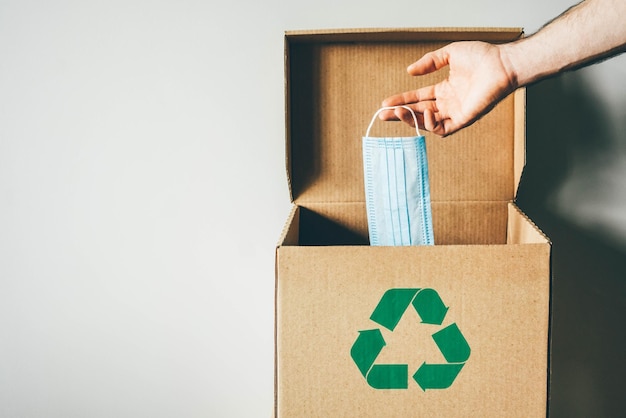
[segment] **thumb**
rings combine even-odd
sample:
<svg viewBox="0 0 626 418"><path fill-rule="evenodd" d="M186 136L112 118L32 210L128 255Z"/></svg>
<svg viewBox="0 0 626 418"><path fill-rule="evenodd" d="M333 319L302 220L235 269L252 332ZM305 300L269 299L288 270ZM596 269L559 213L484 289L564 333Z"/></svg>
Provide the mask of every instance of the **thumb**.
<svg viewBox="0 0 626 418"><path fill-rule="evenodd" d="M409 74L415 76L428 74L438 70L448 65L448 60L449 56L445 47L429 52L422 56L419 60L408 66L407 71Z"/></svg>

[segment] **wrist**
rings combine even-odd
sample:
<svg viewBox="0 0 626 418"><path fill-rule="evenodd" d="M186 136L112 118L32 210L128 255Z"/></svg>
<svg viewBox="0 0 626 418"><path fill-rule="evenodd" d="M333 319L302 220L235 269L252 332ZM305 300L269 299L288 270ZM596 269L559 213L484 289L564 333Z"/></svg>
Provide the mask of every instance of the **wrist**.
<svg viewBox="0 0 626 418"><path fill-rule="evenodd" d="M498 45L501 62L510 85L513 91L514 90L526 84L527 84L520 72L520 67L523 63L519 60L520 53L519 41L514 42Z"/></svg>

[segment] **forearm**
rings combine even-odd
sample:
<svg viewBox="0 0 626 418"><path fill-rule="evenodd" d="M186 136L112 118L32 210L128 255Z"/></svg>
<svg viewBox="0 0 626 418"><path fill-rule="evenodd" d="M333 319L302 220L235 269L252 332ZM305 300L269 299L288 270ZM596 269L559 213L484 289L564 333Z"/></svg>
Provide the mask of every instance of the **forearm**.
<svg viewBox="0 0 626 418"><path fill-rule="evenodd" d="M616 54L623 51L626 44L626 0L586 0L570 9L544 27L535 34L512 43L501 45L501 56L510 78L513 87L520 87L565 70L576 68Z"/></svg>

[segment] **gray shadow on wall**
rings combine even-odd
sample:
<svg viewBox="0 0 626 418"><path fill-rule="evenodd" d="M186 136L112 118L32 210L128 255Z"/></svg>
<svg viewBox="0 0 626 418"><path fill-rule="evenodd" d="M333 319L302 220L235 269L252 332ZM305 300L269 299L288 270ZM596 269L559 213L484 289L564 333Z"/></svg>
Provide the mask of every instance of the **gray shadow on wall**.
<svg viewBox="0 0 626 418"><path fill-rule="evenodd" d="M518 193L518 204L550 238L553 244L552 255L553 284L552 295L550 417L616 417L626 415L626 399L623 381L626 374L626 257L626 249L607 236L590 228L579 226L559 215L553 204L557 191L569 174L576 156L597 154L605 151L612 142L620 139L612 138L602 109L604 105L594 96L581 75L573 72L530 86L527 90L527 163Z"/></svg>

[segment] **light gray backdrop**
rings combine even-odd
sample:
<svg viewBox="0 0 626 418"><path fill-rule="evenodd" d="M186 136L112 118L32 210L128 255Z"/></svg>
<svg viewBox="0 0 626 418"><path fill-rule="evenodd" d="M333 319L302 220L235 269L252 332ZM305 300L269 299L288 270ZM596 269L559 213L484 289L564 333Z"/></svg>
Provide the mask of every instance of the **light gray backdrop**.
<svg viewBox="0 0 626 418"><path fill-rule="evenodd" d="M56 1L0 1L0 417L268 417L273 402L273 321L274 247L290 207L284 167L283 31L293 29L437 26L517 26L530 33L571 5L573 1L407 0L227 1L158 0ZM622 57L588 69L539 83L528 91L528 168L520 190L520 204L555 241L552 416L611 416L624 409L621 377L625 373L624 343L626 222L626 62Z"/></svg>

